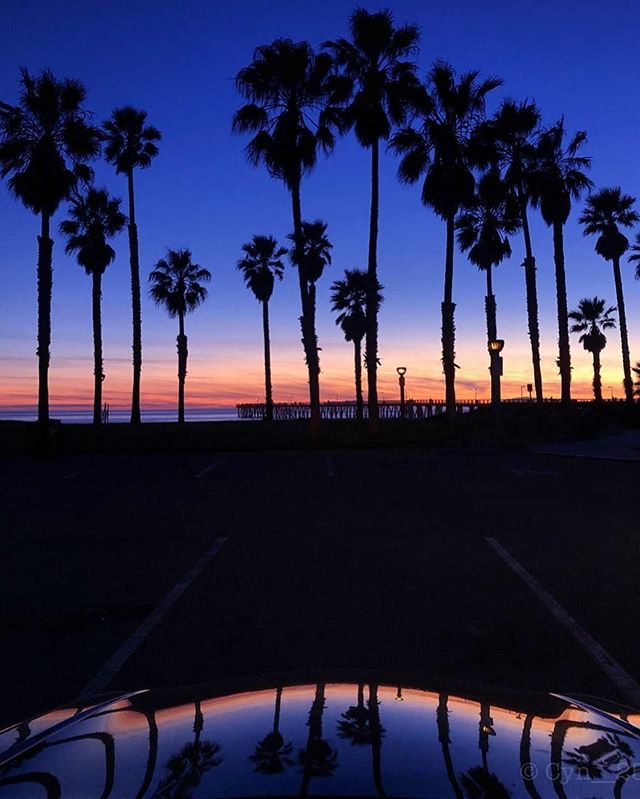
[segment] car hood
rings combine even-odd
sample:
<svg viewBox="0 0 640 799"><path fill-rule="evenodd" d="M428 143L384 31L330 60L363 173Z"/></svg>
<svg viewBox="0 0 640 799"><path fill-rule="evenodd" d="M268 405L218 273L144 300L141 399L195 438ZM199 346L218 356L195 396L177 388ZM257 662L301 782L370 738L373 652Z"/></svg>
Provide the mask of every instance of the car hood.
<svg viewBox="0 0 640 799"><path fill-rule="evenodd" d="M314 677L307 681L283 680L201 687L176 691L142 691L108 698L83 706L64 707L0 732L0 799L99 799L192 799L222 797L282 797L297 796L474 798L623 797L640 796L640 712L594 699L431 686L366 677L353 681Z"/></svg>

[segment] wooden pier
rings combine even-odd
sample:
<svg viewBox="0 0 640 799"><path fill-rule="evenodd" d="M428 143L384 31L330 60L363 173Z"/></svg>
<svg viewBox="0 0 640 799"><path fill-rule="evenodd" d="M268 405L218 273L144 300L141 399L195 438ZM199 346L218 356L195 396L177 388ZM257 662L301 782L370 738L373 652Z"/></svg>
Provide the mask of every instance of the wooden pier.
<svg viewBox="0 0 640 799"><path fill-rule="evenodd" d="M430 400L407 400L403 408L399 401L384 401L379 403L380 420L420 420L434 417L447 411L445 400ZM356 403L352 401L329 401L320 404L321 419L332 420L356 420ZM294 420L310 418L310 403L294 403L275 403L273 409L274 420ZM237 404L238 418L244 420L260 420L265 418L265 404L261 403ZM491 404L489 400L457 400L455 410L459 413L467 413ZM364 418L368 418L368 410L365 403L363 410Z"/></svg>

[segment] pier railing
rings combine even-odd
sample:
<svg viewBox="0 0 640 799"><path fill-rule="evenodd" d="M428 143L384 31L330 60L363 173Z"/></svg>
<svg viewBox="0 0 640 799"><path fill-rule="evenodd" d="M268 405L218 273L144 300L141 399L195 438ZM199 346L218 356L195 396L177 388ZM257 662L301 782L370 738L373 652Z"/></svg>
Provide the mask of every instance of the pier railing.
<svg viewBox="0 0 640 799"><path fill-rule="evenodd" d="M403 408L400 402L383 401L379 403L379 413L382 420L404 419L409 420L419 420L433 417L446 412L446 404L444 400L433 400L407 400ZM356 418L356 403L352 401L328 401L320 404L321 419L334 420L350 420ZM274 420L310 419L310 403L274 403L273 412ZM247 420L259 420L265 418L266 408L265 403L237 404L238 419ZM466 413L490 404L489 400L457 400L456 409L458 413ZM363 410L365 420L369 415L366 403Z"/></svg>

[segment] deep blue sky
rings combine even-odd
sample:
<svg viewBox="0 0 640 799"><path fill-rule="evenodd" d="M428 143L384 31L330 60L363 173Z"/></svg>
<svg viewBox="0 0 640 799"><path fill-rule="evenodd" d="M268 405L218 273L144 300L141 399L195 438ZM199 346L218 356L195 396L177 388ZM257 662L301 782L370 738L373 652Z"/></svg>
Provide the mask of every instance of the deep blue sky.
<svg viewBox="0 0 640 799"><path fill-rule="evenodd" d="M229 402L261 394L261 351L259 309L234 269L241 244L259 231L283 238L291 228L289 197L281 184L247 165L242 150L246 140L230 133L230 119L240 102L232 79L250 59L255 46L282 35L318 43L346 33L352 2L185 2L4 0L2 18L0 99L15 101L19 65L35 71L49 65L57 75L80 77L89 88L88 106L101 121L114 106L129 103L144 108L163 134L160 155L148 171L137 174L142 271L147 272L168 246L190 246L197 261L213 271L210 301L189 320L191 366L188 396ZM587 129L593 179L598 186L620 184L631 194L640 194L640 61L637 48L640 6L630 1L450 2L402 1L389 4L398 22L415 21L422 28L421 74L435 58L446 58L459 70L474 68L503 77L505 86L495 92L492 108L505 96L535 98L549 124L564 113L568 130ZM417 190L398 185L392 156L385 157L381 177L380 275L387 295L381 318L383 381L393 391L396 363L406 361L411 394L420 396L440 394L439 313L442 286L444 226L419 204ZM334 245L334 264L320 284L318 320L326 398L350 392L351 352L336 329L328 309L328 288L344 269L365 265L368 216L368 156L348 136L303 186L304 216L326 218ZM0 381L15 401L26 401L34 388L36 220L3 190L0 195ZM91 386L90 281L64 253L59 239L54 250L54 333L52 385L54 398L89 399ZM107 398L117 404L129 374L129 309L126 236L117 241L118 258L105 277L104 297ZM500 331L506 340L505 377L514 395L529 378L521 241L515 236L513 259L500 267L496 276ZM482 277L458 255L455 280L460 384L486 390ZM305 378L297 325L298 301L295 274L289 269L273 300L275 388L281 400L304 390ZM175 390L175 333L173 322L144 300L145 381L150 397ZM612 273L577 229L575 212L566 231L570 306L581 297L599 295L614 303ZM545 374L551 394L558 394L555 360L555 302L550 232L535 218L532 231L538 263ZM640 286L625 267L632 355L640 358ZM614 331L605 354L605 383L619 383L619 342ZM124 184L106 165L97 167L97 181L123 197ZM589 359L574 342L575 377L588 391Z"/></svg>

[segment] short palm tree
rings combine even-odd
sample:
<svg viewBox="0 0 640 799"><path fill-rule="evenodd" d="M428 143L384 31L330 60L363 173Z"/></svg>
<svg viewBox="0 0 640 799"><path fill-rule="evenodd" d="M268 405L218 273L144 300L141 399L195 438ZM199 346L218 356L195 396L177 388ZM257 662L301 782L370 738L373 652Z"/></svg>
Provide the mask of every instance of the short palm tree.
<svg viewBox="0 0 640 799"><path fill-rule="evenodd" d="M616 307L610 307L605 310L605 300L595 297L591 299L585 298L580 300L577 309L569 313L569 318L574 321L571 327L571 333L581 333L579 340L585 350L592 353L594 374L593 381L594 398L598 403L602 401L601 369L600 354L605 347L607 339L603 331L615 327L615 321L612 317Z"/></svg>
<svg viewBox="0 0 640 799"><path fill-rule="evenodd" d="M275 238L271 236L255 235L251 242L243 244L244 257L238 261L237 267L242 273L247 286L262 305L265 373L265 418L273 421L273 401L271 371L270 340L269 311L269 301L272 295L275 283L275 279L282 280L284 269L282 258L287 254L288 250L283 247L279 247Z"/></svg>
<svg viewBox="0 0 640 799"><path fill-rule="evenodd" d="M344 334L345 340L354 344L354 365L356 397L356 418L361 421L364 417L363 410L362 379L362 341L366 333L367 327L366 309L367 305L368 284L370 279L369 273L361 270L345 270L345 279L334 281L331 287L331 296L332 310L337 313L336 324L340 326ZM383 298L381 293L383 288L378 281L375 295L376 315Z"/></svg>
<svg viewBox="0 0 640 799"><path fill-rule="evenodd" d="M249 756L250 761L254 763L254 771L263 774L275 774L282 773L296 762L291 758L293 743L286 743L279 729L282 694L282 687L277 687L276 692L276 697L272 729L259 741L253 754Z"/></svg>
<svg viewBox="0 0 640 799"><path fill-rule="evenodd" d="M188 342L184 326L185 316L203 303L207 296L207 290L202 284L210 281L211 275L208 270L192 262L191 252L187 249L174 250L168 249L167 258L158 261L149 276L150 288L149 293L156 305L165 307L170 318L179 318L179 333L177 339L179 388L178 393L178 422L184 422L184 392L187 369L188 350L187 346Z"/></svg>
<svg viewBox="0 0 640 799"><path fill-rule="evenodd" d="M401 182L414 183L424 176L421 200L446 222L446 241L444 295L442 305L442 358L446 388L446 409L451 427L455 421L455 335L453 289L455 218L460 208L471 201L474 192L475 180L471 165L469 148L472 132L483 119L487 95L502 83L498 78L479 79L479 72L471 71L458 76L455 71L447 62L436 62L428 74L427 91L432 101L431 106L416 113L417 128L404 128L391 138L391 148L401 156L398 172Z"/></svg>
<svg viewBox="0 0 640 799"><path fill-rule="evenodd" d="M555 271L558 326L558 362L561 380L561 400L565 403L570 403L571 365L564 246L564 228L571 209L571 201L579 198L593 184L584 172L590 168L591 158L579 155L580 149L586 141L586 132L580 130L566 143L564 121L562 117L556 124L545 130L539 136L536 155L529 181L533 207L539 207L544 222L553 229L553 244Z"/></svg>
<svg viewBox="0 0 640 799"><path fill-rule="evenodd" d="M633 403L633 387L631 375L630 357L625 305L620 265L620 260L629 247L629 241L621 231L620 227L629 227L640 221L640 216L633 208L635 198L622 192L620 187L601 189L588 197L585 208L579 220L584 227L584 235L597 235L595 250L604 259L612 262L614 277L621 343L623 367L623 380L626 402Z"/></svg>
<svg viewBox="0 0 640 799"><path fill-rule="evenodd" d="M289 39L277 39L271 44L256 48L252 62L237 74L236 83L238 90L248 102L234 114L233 131L253 134L246 150L248 161L255 166L263 163L270 176L281 179L291 194L294 238L293 261L297 263L296 251L303 246L303 220L301 206L301 179L315 167L319 147L327 154L333 149L335 139L332 129L335 117L327 105L329 89L327 79L333 66L329 53L316 54L307 42L294 42ZM302 339L308 371L312 434L319 432L320 418L319 370L317 343L311 332L314 328L309 319L312 313L309 289L302 270L299 270Z"/></svg>
<svg viewBox="0 0 640 799"><path fill-rule="evenodd" d="M128 197L128 223L130 258L132 309L132 340L133 366L131 423L140 423L140 387L142 363L142 340L141 295L138 231L136 220L134 188L134 171L138 168L147 168L158 153L157 143L161 138L160 130L147 123L147 112L128 106L124 106L115 109L103 125L105 138L105 154L107 161L115 166L117 174L123 174L127 177Z"/></svg>
<svg viewBox="0 0 640 799"><path fill-rule="evenodd" d="M531 201L529 179L536 162L536 146L541 113L535 103L527 101L521 102L506 99L491 119L480 125L475 133L472 147L475 161L483 166L494 165L499 167L508 186L514 191L519 205L525 250L524 269L525 274L528 329L531 347L534 384L537 403L544 400L540 358L540 339L535 258L533 252L527 211Z"/></svg>
<svg viewBox="0 0 640 799"><path fill-rule="evenodd" d="M84 194L77 194L72 200L69 218L60 224L60 231L67 239L65 250L67 254L75 253L78 263L92 278L92 310L94 353L94 389L93 424L100 424L102 404L102 383L104 379L102 343L101 302L101 287L102 277L108 265L112 263L116 253L107 241L123 230L127 219L120 211L121 199L110 197L106 189L91 188Z"/></svg>
<svg viewBox="0 0 640 799"><path fill-rule="evenodd" d="M326 234L327 224L319 219L312 222L302 221L300 236L293 232L288 237L293 243L293 248L289 251L292 262L298 268L301 283L304 287L306 298L306 311L301 319L303 337L307 342L313 356L311 363L307 360L309 371L319 385L319 374L320 370L319 349L316 328L316 284L322 275L326 266L332 263L331 251L333 247ZM318 415L319 413L319 397L318 393Z"/></svg>
<svg viewBox="0 0 640 799"><path fill-rule="evenodd" d="M457 219L458 241L461 250L468 253L468 260L486 274L486 293L485 302L487 333L487 345L491 363L491 400L496 405L501 401L500 392L499 353L490 347L490 342L497 340L497 308L492 282L492 268L511 256L511 248L508 236L516 232L520 226L520 220L517 203L513 194L502 180L498 171L494 169L482 176L478 183L475 195L465 207Z"/></svg>
<svg viewBox="0 0 640 799"><path fill-rule="evenodd" d="M640 361L637 361L635 367L632 368L633 373L636 375L636 379L634 383L634 396L640 398Z"/></svg>
<svg viewBox="0 0 640 799"><path fill-rule="evenodd" d="M634 263L636 268L635 273L635 279L640 281L640 233L637 233L635 242L630 248L632 255L630 255L628 259L630 263Z"/></svg>
<svg viewBox="0 0 640 799"><path fill-rule="evenodd" d="M358 7L350 16L350 40L343 38L325 42L323 46L332 53L338 72L333 99L339 103L346 103L342 116L345 128L352 128L360 145L371 150L371 186L368 261L367 271L370 278L371 291L367 299L367 364L369 420L372 431L376 431L379 425L377 386L377 367L378 327L375 288L377 284L377 251L379 204L379 142L388 140L393 126L405 124L409 111L418 104L424 104L424 92L416 73L416 65L411 59L418 52L419 30L416 25L395 25L392 12L386 9L374 13Z"/></svg>
<svg viewBox="0 0 640 799"><path fill-rule="evenodd" d="M89 115L84 106L87 91L81 82L71 79L58 79L48 69L35 76L23 68L20 72L20 98L15 106L0 101L0 176L7 178L10 193L41 219L41 229L38 238L37 291L38 315L37 346L38 368L38 422L47 423L49 419L49 397L48 378L51 337L52 258L53 242L50 236L51 217L81 179L88 181L92 172L85 164L100 153L100 132L89 121Z"/></svg>

